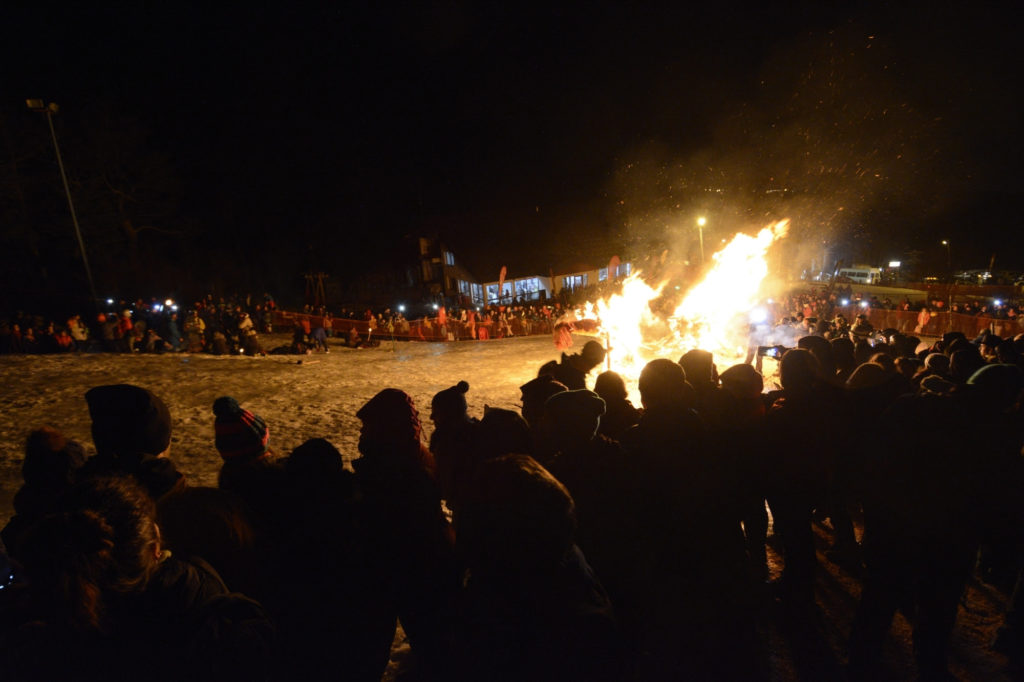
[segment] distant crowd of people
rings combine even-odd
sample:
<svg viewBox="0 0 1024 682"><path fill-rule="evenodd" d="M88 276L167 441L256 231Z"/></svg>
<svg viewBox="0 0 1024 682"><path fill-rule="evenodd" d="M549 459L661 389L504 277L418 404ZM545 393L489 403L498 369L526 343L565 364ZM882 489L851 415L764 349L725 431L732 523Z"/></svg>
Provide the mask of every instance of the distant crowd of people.
<svg viewBox="0 0 1024 682"><path fill-rule="evenodd" d="M269 353L296 354L329 350L328 339L349 347L377 346L382 339L431 341L472 340L551 333L553 322L567 311L560 302L516 302L499 306L460 306L456 303L432 306L431 314L409 319L402 310L364 308L361 312L343 306L334 313L326 306L305 305L300 311L281 312L273 298L266 294L258 300L251 296L215 299L211 294L184 309L156 301L112 302L91 320L76 313L61 323L45 316L20 313L0 320L0 354L15 353L38 354L85 352L161 353L172 352L261 355ZM266 349L259 335L276 332L292 333L292 341Z"/></svg>
<svg viewBox="0 0 1024 682"><path fill-rule="evenodd" d="M855 291L851 285L841 285L833 288L814 288L790 293L780 302L785 310L802 313L805 317L822 317L827 311L852 306L873 310L916 312L925 310L933 312L950 312L966 315L1015 320L1020 314L1024 300L1014 298L979 300L968 298L952 302L938 298L923 297L912 300L908 297L895 301L890 296L866 295Z"/></svg>
<svg viewBox="0 0 1024 682"><path fill-rule="evenodd" d="M20 313L0 320L0 353L127 352L182 352L224 354L304 353L329 350L328 338L345 347L377 346L383 340L453 341L481 340L554 333L562 319L591 296L606 293L605 288L590 287L544 300L510 299L499 304L473 305L451 300L426 307L426 314L411 317L401 308L380 309L305 305L298 311L281 311L271 295L218 298L208 295L184 309L156 301L112 302L92 320L76 314L63 321ZM1021 300L960 301L920 300L882 298L854 293L852 287L840 285L833 288L808 288L765 303L770 323L794 324L823 335L830 328L853 327L856 318L874 320L878 329L892 327L901 332L935 336L955 328L973 337L986 323L1000 336L1012 336L1024 330L1024 319L1019 315ZM291 342L265 349L258 335L276 331L293 333ZM977 322L953 326L936 316L942 313L978 318Z"/></svg>
<svg viewBox="0 0 1024 682"><path fill-rule="evenodd" d="M39 315L31 315L19 312L9 318L0 319L0 354L11 353L42 354L80 352L158 353L173 352L205 352L215 354L245 353L251 355L263 354L257 334L272 332L276 304L270 295L266 294L258 300L251 296L215 299L211 294L194 303L185 314L177 303L153 301L107 301L106 310L97 313L91 320L75 313L62 322Z"/></svg>
<svg viewBox="0 0 1024 682"><path fill-rule="evenodd" d="M86 392L96 455L60 434L59 423L29 433L13 517L1 535L12 567L0 593L0 666L7 680L102 679L381 679L399 620L408 638L418 680L769 680L769 652L758 623L776 614L807 627L821 619L815 588L821 572L812 528L827 521L833 543L826 556L862 586L848 643L848 679L883 678L885 640L897 608L910 616L920 679L948 679L949 640L966 582L973 575L1016 593L995 646L1017 661L1024 649L1021 573L1024 338L970 340L955 332L918 351L897 332L866 350L844 335L829 339L811 332L778 357L781 389L766 392L762 375L748 362L718 371L713 354L700 350L648 363L639 375L640 406L631 405L621 375L598 371L607 351L595 340L540 367L536 378L519 387L521 409L468 413L468 380L437 391L429 407L434 429L425 442L420 408L399 388L384 388L359 407L359 455L349 470L331 442L315 436L287 454L273 451L266 421L226 395L212 404L213 441L223 460L216 488L193 486L175 465L169 409L159 396L131 384L99 386ZM771 583L767 543L777 545L785 568ZM816 678L833 679L837 671L821 667ZM853 519L864 519L860 540Z"/></svg>
<svg viewBox="0 0 1024 682"><path fill-rule="evenodd" d="M429 314L409 318L402 310L387 308L379 312L368 308L360 314L344 306L336 316L326 307L305 306L299 314L292 314L298 324L313 328L322 327L328 335L338 337L343 345L355 346L364 344L371 339L385 339L431 341L483 340L551 333L555 322L569 309L558 301L520 301L516 298L505 305L463 305L453 302L431 306Z"/></svg>

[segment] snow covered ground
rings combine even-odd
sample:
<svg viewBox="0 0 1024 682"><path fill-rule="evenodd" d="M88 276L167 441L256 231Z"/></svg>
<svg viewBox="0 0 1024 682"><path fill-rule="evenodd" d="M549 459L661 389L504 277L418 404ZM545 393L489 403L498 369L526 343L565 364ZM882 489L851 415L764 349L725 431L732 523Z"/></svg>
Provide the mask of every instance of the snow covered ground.
<svg viewBox="0 0 1024 682"><path fill-rule="evenodd" d="M171 458L193 484L214 485L221 461L214 447L212 404L217 397L228 394L266 420L270 430L270 446L284 455L309 438L325 437L349 459L357 456L359 422L354 413L382 387L402 388L416 399L427 435L432 427L429 418L431 397L464 378L471 385L467 398L471 414L482 416L484 405L516 409L520 396L519 386L534 377L541 363L560 357L549 335L530 337L455 343L385 342L378 348L352 349L331 343L331 352L302 356L283 355L258 358L179 354L149 355L95 354L44 356L0 355L0 487L0 523L5 523L12 513L11 500L21 481L20 471L26 434L42 424L51 424L92 451L89 412L83 394L94 385L129 382L150 389L167 403L173 419ZM276 335L262 339L268 349L285 342L288 337Z"/></svg>
<svg viewBox="0 0 1024 682"><path fill-rule="evenodd" d="M134 355L0 356L0 524L12 515L11 500L21 481L20 471L26 434L41 424L51 424L84 444L91 453L90 421L84 394L90 387L108 383L132 383L148 388L167 401L174 421L170 456L194 485L214 485L221 461L214 447L212 402L219 396L230 395L268 421L272 447L284 455L310 437L326 437L349 459L356 457L359 423L354 413L379 390L388 386L403 389L416 399L427 435L430 431L429 406L433 394L465 378L471 385L467 398L471 414L482 416L484 404L515 409L521 396L518 387L535 376L541 363L560 357L549 336L456 343L387 343L374 349L349 349L332 344L330 354L252 358L178 354ZM816 594L822 617L816 622L790 622L768 607L758 618L758 629L768 649L772 680L843 679L840 663L860 590L859 580L819 554L820 577ZM1002 620L1006 594L992 586L973 580L963 600L952 644L951 669L963 680L995 680L1018 679L1006 671L1006 659L990 650L989 642ZM898 614L886 652L888 681L914 678L909 622ZM399 635L385 680L401 680L409 645ZM819 553L829 545L827 526L815 524ZM288 340L277 334L263 340L268 349ZM769 555L773 573L779 569L780 557L770 548Z"/></svg>

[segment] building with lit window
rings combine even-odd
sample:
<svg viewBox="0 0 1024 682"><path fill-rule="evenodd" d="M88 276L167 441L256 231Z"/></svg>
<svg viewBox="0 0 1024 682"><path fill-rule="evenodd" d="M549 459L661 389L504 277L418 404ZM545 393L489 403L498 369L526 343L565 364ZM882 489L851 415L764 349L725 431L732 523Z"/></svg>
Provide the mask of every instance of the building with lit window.
<svg viewBox="0 0 1024 682"><path fill-rule="evenodd" d="M504 279L480 280L467 266L460 262L454 251L438 239L419 237L419 264L421 284L429 298L457 302L463 305L494 305L546 300L560 295L628 276L632 271L632 265L628 262L600 267L585 263L573 262L551 266L547 274L526 270L517 273L515 266L508 270Z"/></svg>

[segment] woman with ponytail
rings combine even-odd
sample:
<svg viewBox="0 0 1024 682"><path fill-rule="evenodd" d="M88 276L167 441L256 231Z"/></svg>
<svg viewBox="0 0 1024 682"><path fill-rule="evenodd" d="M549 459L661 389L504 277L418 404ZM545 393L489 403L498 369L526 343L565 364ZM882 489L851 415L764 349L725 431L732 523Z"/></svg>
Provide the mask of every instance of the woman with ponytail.
<svg viewBox="0 0 1024 682"><path fill-rule="evenodd" d="M272 632L261 606L245 597L230 594L216 572L203 559L179 560L163 548L151 496L128 476L91 478L73 488L62 501L62 511L43 518L24 534L21 559L29 586L31 617L3 640L5 680L52 680L209 679L244 672L253 679L266 679L272 675L268 650Z"/></svg>

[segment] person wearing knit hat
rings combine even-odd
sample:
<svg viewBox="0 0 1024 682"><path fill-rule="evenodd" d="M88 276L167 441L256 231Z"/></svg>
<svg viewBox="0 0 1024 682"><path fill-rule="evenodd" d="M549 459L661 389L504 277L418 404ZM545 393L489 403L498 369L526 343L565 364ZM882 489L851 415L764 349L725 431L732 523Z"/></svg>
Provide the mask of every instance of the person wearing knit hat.
<svg viewBox="0 0 1024 682"><path fill-rule="evenodd" d="M67 439L61 432L50 426L44 426L30 433L26 442L25 457L22 468L22 474L26 485L65 488L69 486L75 481L75 473L85 462L84 450L77 441Z"/></svg>
<svg viewBox="0 0 1024 682"><path fill-rule="evenodd" d="M589 372L600 364L605 358L607 351L601 344L592 340L586 343L580 353L569 355L562 353L560 362L550 369L552 376L571 390L586 389L586 378Z"/></svg>
<svg viewBox="0 0 1024 682"><path fill-rule="evenodd" d="M25 456L22 468L23 484L13 498L14 515L0 533L0 539L11 555L16 557L21 536L36 521L54 510L57 501L77 480L78 473L85 462L84 449L75 441L66 439L62 433L49 426L44 426L30 433L25 444ZM8 574L0 574L0 585L3 579Z"/></svg>
<svg viewBox="0 0 1024 682"><path fill-rule="evenodd" d="M731 366L720 374L720 381L723 387L732 391L738 395L759 397L764 389L763 376L751 365L742 363Z"/></svg>
<svg viewBox="0 0 1024 682"><path fill-rule="evenodd" d="M600 418L599 433L618 441L625 432L639 421L641 412L629 401L624 379L617 373L610 370L599 374L595 381L594 392L600 396L606 403L606 413Z"/></svg>
<svg viewBox="0 0 1024 682"><path fill-rule="evenodd" d="M970 377L979 369L983 367L986 363L978 348L968 343L966 347L955 350L950 354L949 369L949 378L954 382L960 385L965 384Z"/></svg>
<svg viewBox="0 0 1024 682"><path fill-rule="evenodd" d="M553 421L559 431L574 434L586 435L591 439L597 431L601 417L606 413L606 402L592 391L585 389L579 389L556 393L547 400L544 406L544 419Z"/></svg>
<svg viewBox="0 0 1024 682"><path fill-rule="evenodd" d="M229 396L224 396L214 400L213 411L216 416L214 425L215 433L215 445L222 458L226 461L241 461L257 459L268 453L269 431L264 420L250 411L243 409L235 399Z"/></svg>
<svg viewBox="0 0 1024 682"><path fill-rule="evenodd" d="M653 407L677 407L692 408L696 403L696 394L692 385L688 383L685 371L681 365L664 358L658 358L647 363L641 372L638 383L642 403L645 409Z"/></svg>
<svg viewBox="0 0 1024 682"><path fill-rule="evenodd" d="M380 391L357 411L356 416L363 422L359 444L360 453L367 454L365 448L375 449L375 443L383 446L419 444L422 430L419 414L412 397L402 390L393 388L386 388Z"/></svg>
<svg viewBox="0 0 1024 682"><path fill-rule="evenodd" d="M80 471L82 477L120 473L131 475L144 486L154 500L185 484L184 478L167 456L170 449L171 433L171 419L167 405L150 391L134 385L117 384L94 387L85 394L92 420L92 434L97 453L87 461Z"/></svg>
<svg viewBox="0 0 1024 682"><path fill-rule="evenodd" d="M441 649L436 640L445 608L459 588L459 571L455 558L451 528L441 506L441 493L433 456L421 441L421 423L413 398L404 391L394 388L385 388L372 397L355 414L362 422L358 446L361 456L352 461L358 491L364 553L361 558L373 571L372 582L381 593L371 601L367 622L378 624L366 637L379 637L377 643L385 653L381 668L373 676L379 676L387 659L386 653L395 633L395 623L400 616L413 650L422 651L428 657Z"/></svg>
<svg viewBox="0 0 1024 682"><path fill-rule="evenodd" d="M851 374L846 383L847 388L854 390L867 389L877 387L889 381L890 375L881 364L874 362L862 363L852 374Z"/></svg>
<svg viewBox="0 0 1024 682"><path fill-rule="evenodd" d="M542 415L545 402L556 393L568 390L566 385L549 375L542 375L520 386L522 404L521 411L522 416L531 427L535 427L539 422Z"/></svg>
<svg viewBox="0 0 1024 682"><path fill-rule="evenodd" d="M952 354L960 350L972 350L977 351L977 347L970 343L971 342L962 337L956 337L948 345L944 347L943 352L946 356L952 357Z"/></svg>
<svg viewBox="0 0 1024 682"><path fill-rule="evenodd" d="M218 487L232 492L240 496L252 513L253 523L260 532L276 532L271 530L281 519L280 508L282 491L286 488L286 478L282 462L269 447L269 430L264 420L252 412L242 408L234 397L222 396L213 402L215 445L224 462L218 474Z"/></svg>
<svg viewBox="0 0 1024 682"><path fill-rule="evenodd" d="M941 376L948 376L949 366L949 357L940 353L931 353L925 357L924 367L930 374L937 374Z"/></svg>
<svg viewBox="0 0 1024 682"><path fill-rule="evenodd" d="M477 436L478 444L476 448L478 460L490 459L509 454L530 454L533 450L533 445L530 427L521 414L509 409L486 407L484 415L480 421Z"/></svg>
<svg viewBox="0 0 1024 682"><path fill-rule="evenodd" d="M558 454L582 449L595 438L602 417L606 411L606 403L595 392L585 389L580 389L556 393L548 399L544 406L540 427L536 431L537 440L536 455L542 464L551 464L551 457Z"/></svg>
<svg viewBox="0 0 1024 682"><path fill-rule="evenodd" d="M171 433L171 423L169 411L165 403L150 391L134 385L119 384L94 387L85 394L92 420L92 432L94 443L99 454L110 454L115 456L144 454L156 456L164 453L170 445Z"/></svg>
<svg viewBox="0 0 1024 682"><path fill-rule="evenodd" d="M467 409L466 393L469 389L469 383L463 380L456 384L435 394L431 403L432 412L431 419L436 422L443 421L447 418L461 419L465 417Z"/></svg>
<svg viewBox="0 0 1024 682"><path fill-rule="evenodd" d="M988 364L974 372L966 382L971 392L982 406L1000 412L1008 410L1019 400L1024 389L1024 373L1017 365L1005 364Z"/></svg>
<svg viewBox="0 0 1024 682"><path fill-rule="evenodd" d="M448 503L450 510L456 507L461 485L466 479L475 455L474 450L478 421L468 415L466 396L470 385L465 381L460 381L456 384L435 394L432 400L430 417L434 424L434 429L430 436L429 449L436 461L442 496Z"/></svg>

